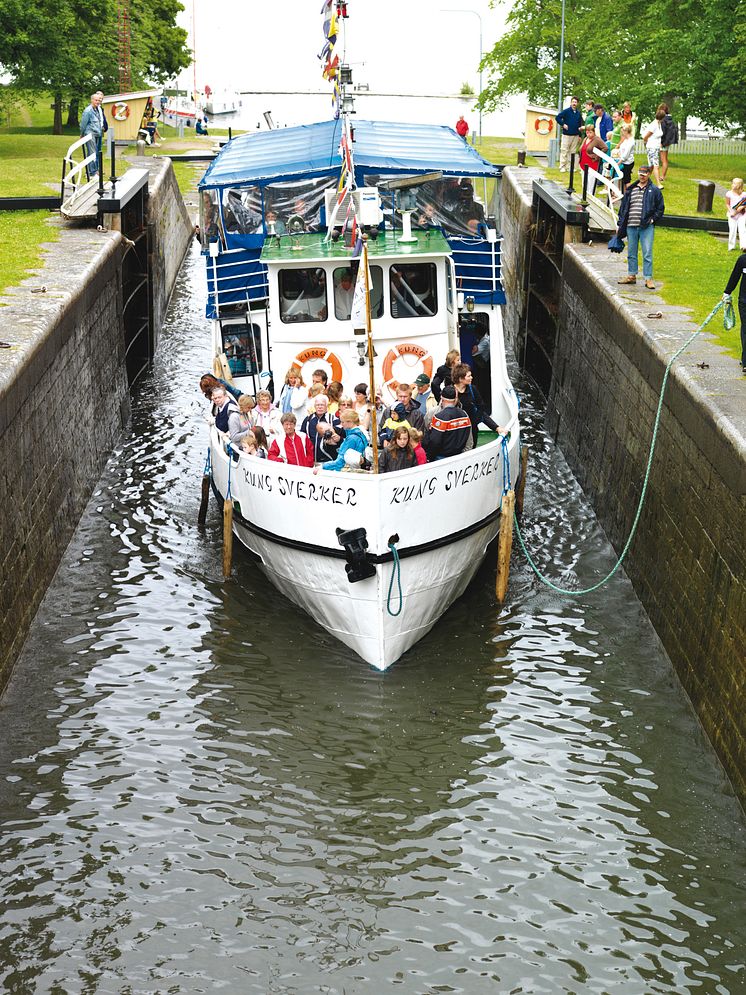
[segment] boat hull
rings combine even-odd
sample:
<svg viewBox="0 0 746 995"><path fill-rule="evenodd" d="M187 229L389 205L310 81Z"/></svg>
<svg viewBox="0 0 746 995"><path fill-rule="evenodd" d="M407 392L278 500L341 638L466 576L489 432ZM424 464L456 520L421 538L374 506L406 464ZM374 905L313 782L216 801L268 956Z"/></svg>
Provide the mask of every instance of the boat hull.
<svg viewBox="0 0 746 995"><path fill-rule="evenodd" d="M234 500L234 534L257 557L262 570L277 589L369 664L383 671L427 633L473 579L499 526L499 510L505 481L504 462L507 453L513 480L518 467L517 443L494 442L460 456L397 473L381 475L323 471L314 476L310 470L240 455L237 460L226 453L223 439L214 429L211 438L213 485L220 500L229 492ZM363 528L367 547L356 564L372 574L351 584L346 567L354 562L340 540Z"/></svg>

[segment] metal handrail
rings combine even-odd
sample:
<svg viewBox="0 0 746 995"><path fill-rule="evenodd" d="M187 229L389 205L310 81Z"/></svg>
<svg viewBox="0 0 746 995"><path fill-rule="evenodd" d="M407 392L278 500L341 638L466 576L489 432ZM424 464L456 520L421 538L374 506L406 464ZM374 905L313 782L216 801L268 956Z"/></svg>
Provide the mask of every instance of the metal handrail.
<svg viewBox="0 0 746 995"><path fill-rule="evenodd" d="M90 184L99 180L87 179L82 185L79 180L80 175L87 165L97 160L96 149L77 164L73 157L73 153L83 146L88 146L92 139L89 134L80 138L69 147L63 159L61 187L61 199L64 204L66 200L66 189L68 185L72 188L68 206L72 206L78 194ZM71 166L69 173L65 167Z"/></svg>

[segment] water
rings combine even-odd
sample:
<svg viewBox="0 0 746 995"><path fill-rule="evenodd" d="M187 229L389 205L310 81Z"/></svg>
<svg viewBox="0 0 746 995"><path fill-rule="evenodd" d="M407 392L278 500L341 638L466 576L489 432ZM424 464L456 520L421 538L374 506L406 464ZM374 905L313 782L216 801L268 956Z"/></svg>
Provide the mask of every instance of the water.
<svg viewBox="0 0 746 995"><path fill-rule="evenodd" d="M430 634L384 676L363 665L268 586L238 549L230 583L220 576L220 525L214 506L205 535L195 528L205 437L195 383L208 362L201 261L193 249L173 301L155 370L134 401L133 429L108 465L40 613L0 709L0 991L18 993L356 992L733 993L746 991L746 836L742 816L649 624L623 576L589 599L566 602L540 586L515 556L507 608L495 609L493 563ZM526 515L528 540L558 579L588 584L606 572L614 558L561 457L541 435L540 414L529 392L521 409L534 448Z"/></svg>

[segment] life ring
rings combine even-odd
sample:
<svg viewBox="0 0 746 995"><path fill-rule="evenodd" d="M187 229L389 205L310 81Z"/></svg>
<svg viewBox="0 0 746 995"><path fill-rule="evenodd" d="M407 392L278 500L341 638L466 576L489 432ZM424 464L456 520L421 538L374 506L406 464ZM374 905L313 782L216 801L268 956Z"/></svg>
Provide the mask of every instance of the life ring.
<svg viewBox="0 0 746 995"><path fill-rule="evenodd" d="M534 126L536 131L541 135L546 135L551 133L554 126L554 122L552 118L545 116L536 118Z"/></svg>
<svg viewBox="0 0 746 995"><path fill-rule="evenodd" d="M342 364L335 353L322 346L320 347L311 347L302 351L296 356L291 365L298 367L302 371L305 364L313 361L326 363L331 369L331 380L342 383L343 371Z"/></svg>
<svg viewBox="0 0 746 995"><path fill-rule="evenodd" d="M393 369L395 362L400 358L412 356L422 364L422 369L413 373L410 383L422 372L431 378L433 369L433 359L428 351L416 343L404 343L391 348L383 360L382 367L383 386L389 390L394 397L400 383L394 378Z"/></svg>
<svg viewBox="0 0 746 995"><path fill-rule="evenodd" d="M130 115L130 110L129 105L125 102L115 102L112 107L112 115L114 120L121 122L126 121Z"/></svg>

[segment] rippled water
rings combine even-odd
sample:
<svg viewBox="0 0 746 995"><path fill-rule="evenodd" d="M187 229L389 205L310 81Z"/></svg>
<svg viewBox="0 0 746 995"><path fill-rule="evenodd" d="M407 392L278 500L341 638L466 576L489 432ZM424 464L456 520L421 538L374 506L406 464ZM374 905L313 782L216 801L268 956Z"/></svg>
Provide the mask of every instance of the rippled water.
<svg viewBox="0 0 746 995"><path fill-rule="evenodd" d="M494 563L484 567L466 597L386 675L369 669L279 596L237 548L233 580L221 582L220 523L214 507L204 535L195 526L206 439L195 382L208 362L200 259L194 255L185 267L152 377L134 401L133 429L109 464L41 610L0 710L0 989L12 993L382 992L629 993L746 992L746 837L743 817L644 614L623 576L587 600L567 601L540 587L516 554L508 604L501 614L494 605ZM560 582L593 583L614 558L560 455L541 434L540 415L529 392L522 413L534 446L526 516L528 541Z"/></svg>

